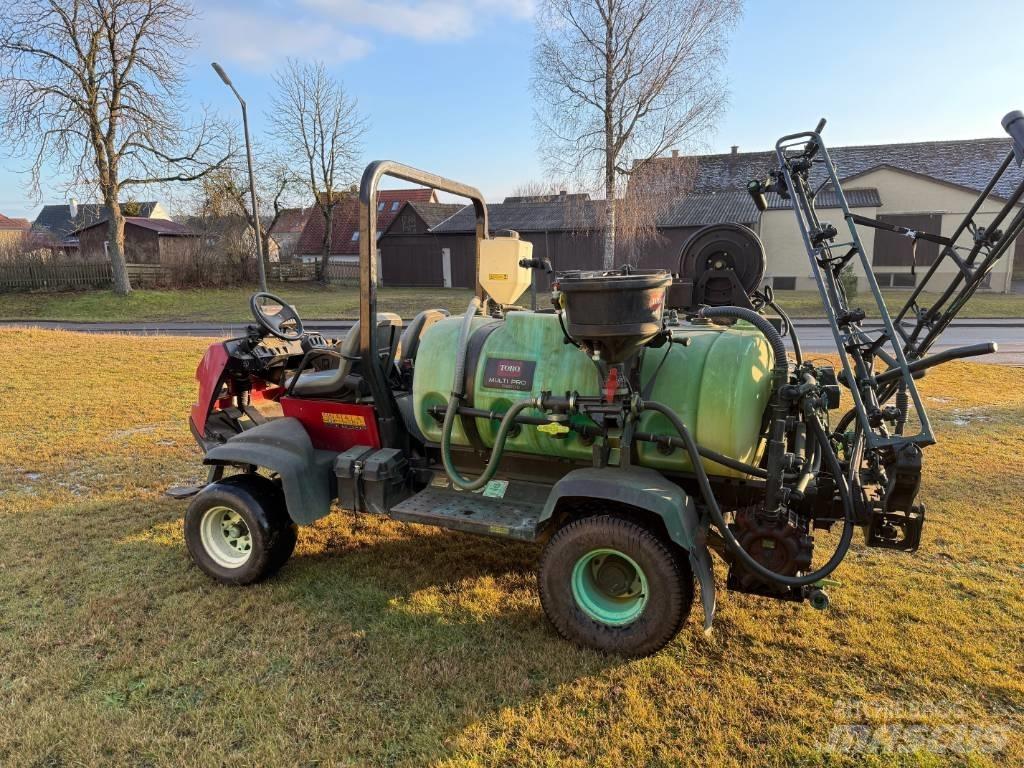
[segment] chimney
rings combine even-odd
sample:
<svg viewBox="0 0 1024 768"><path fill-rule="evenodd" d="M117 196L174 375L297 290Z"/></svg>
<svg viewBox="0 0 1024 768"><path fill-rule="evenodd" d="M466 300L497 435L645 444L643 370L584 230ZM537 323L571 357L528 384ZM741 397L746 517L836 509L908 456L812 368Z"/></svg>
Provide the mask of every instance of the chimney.
<svg viewBox="0 0 1024 768"><path fill-rule="evenodd" d="M563 198L567 196L567 191L565 190L559 190L559 196Z"/></svg>
<svg viewBox="0 0 1024 768"><path fill-rule="evenodd" d="M72 197L70 200L69 205L70 216L72 219L76 219L78 215L78 202L76 198Z"/></svg>
<svg viewBox="0 0 1024 768"><path fill-rule="evenodd" d="M731 154L735 156L738 152L738 148L739 149L738 145L732 145L731 148Z"/></svg>
<svg viewBox="0 0 1024 768"><path fill-rule="evenodd" d="M677 149L673 149L672 148L671 153L672 158L678 158L679 156L679 150Z"/></svg>

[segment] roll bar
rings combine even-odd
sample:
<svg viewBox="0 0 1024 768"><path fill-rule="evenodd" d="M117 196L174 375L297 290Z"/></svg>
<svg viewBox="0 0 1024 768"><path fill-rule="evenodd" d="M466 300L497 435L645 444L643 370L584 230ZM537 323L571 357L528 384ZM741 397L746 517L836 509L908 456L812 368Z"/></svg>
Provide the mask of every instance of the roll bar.
<svg viewBox="0 0 1024 768"><path fill-rule="evenodd" d="M378 274L377 251L377 208L378 186L384 175L467 198L471 201L475 209L476 223L474 269L476 295L482 299L483 291L479 281L479 270L481 242L489 238L487 207L482 195L476 188L390 160L379 160L370 163L363 172L359 193L359 267L360 301L359 311L360 329L359 347L363 371L376 405L378 414L378 425L382 443L386 447L405 448L406 431L399 428L397 407L385 373L381 368L378 354L376 326Z"/></svg>

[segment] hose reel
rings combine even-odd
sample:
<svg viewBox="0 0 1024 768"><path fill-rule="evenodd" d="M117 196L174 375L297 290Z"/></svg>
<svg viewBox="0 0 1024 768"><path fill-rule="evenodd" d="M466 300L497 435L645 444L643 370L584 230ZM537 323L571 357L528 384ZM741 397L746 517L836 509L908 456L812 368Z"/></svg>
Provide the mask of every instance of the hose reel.
<svg viewBox="0 0 1024 768"><path fill-rule="evenodd" d="M697 231L684 245L680 253L677 276L668 292L667 307L681 310L694 310L701 306L750 306L749 295L758 288L764 276L766 265L764 246L755 232L740 224L725 223L706 226Z"/></svg>

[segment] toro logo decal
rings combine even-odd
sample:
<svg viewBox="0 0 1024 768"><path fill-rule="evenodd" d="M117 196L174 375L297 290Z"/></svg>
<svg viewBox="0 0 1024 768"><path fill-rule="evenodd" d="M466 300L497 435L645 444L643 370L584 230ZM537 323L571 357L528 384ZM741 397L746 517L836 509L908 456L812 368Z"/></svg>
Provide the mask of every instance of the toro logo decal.
<svg viewBox="0 0 1024 768"><path fill-rule="evenodd" d="M532 391L536 362L498 358L487 358L483 384L487 388L520 391Z"/></svg>
<svg viewBox="0 0 1024 768"><path fill-rule="evenodd" d="M366 429L366 422L365 417L354 414L324 412L322 415L322 420L325 425L345 429Z"/></svg>

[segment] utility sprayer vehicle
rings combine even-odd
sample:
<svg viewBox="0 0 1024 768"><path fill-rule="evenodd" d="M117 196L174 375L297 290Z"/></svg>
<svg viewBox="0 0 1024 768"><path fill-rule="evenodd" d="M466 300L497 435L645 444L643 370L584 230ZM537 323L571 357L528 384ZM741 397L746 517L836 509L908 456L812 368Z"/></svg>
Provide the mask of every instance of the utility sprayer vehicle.
<svg viewBox="0 0 1024 768"><path fill-rule="evenodd" d="M293 307L268 293L251 297L255 322L246 336L211 345L197 369L199 392L190 425L211 470L207 485L180 493L194 496L185 518L186 545L199 568L222 583L247 584L275 572L291 556L298 526L328 515L333 501L350 511L542 544L537 583L543 608L559 634L582 645L626 655L652 654L672 639L686 619L699 583L705 629L711 628L716 600L711 551L728 565L727 589L827 607L826 580L844 558L859 527L867 546L915 551L920 543L926 508L918 499L924 448L936 442L916 382L934 364L995 351L993 343L929 353L930 348L1024 228L1024 181L1017 181L1002 210L981 226L976 215L999 179L1017 170L1024 153L1024 115L1007 114L1008 157L950 238L906 230L852 214L821 134L823 127L779 139L774 167L748 189L762 210L770 191L790 200L840 358L839 367L804 358L795 327L768 289L761 289L766 257L757 235L740 225L707 226L682 247L677 272L622 270L556 274L550 310L514 307L543 263L515 233L490 234L486 203L476 189L393 162L375 162L364 171L359 194L360 320L338 344L306 329ZM408 322L377 310L376 228L378 184L385 175L468 198L476 208L476 295L462 316L426 309ZM902 309L890 318L858 234L858 226L882 227L942 244L943 251ZM849 306L840 272L859 261L868 308ZM814 196L825 187L838 198L843 219L835 225L819 220ZM814 534L836 528L834 550L814 564ZM938 301L926 308L917 301L942 278ZM849 392L850 408L834 419L842 388Z"/></svg>

